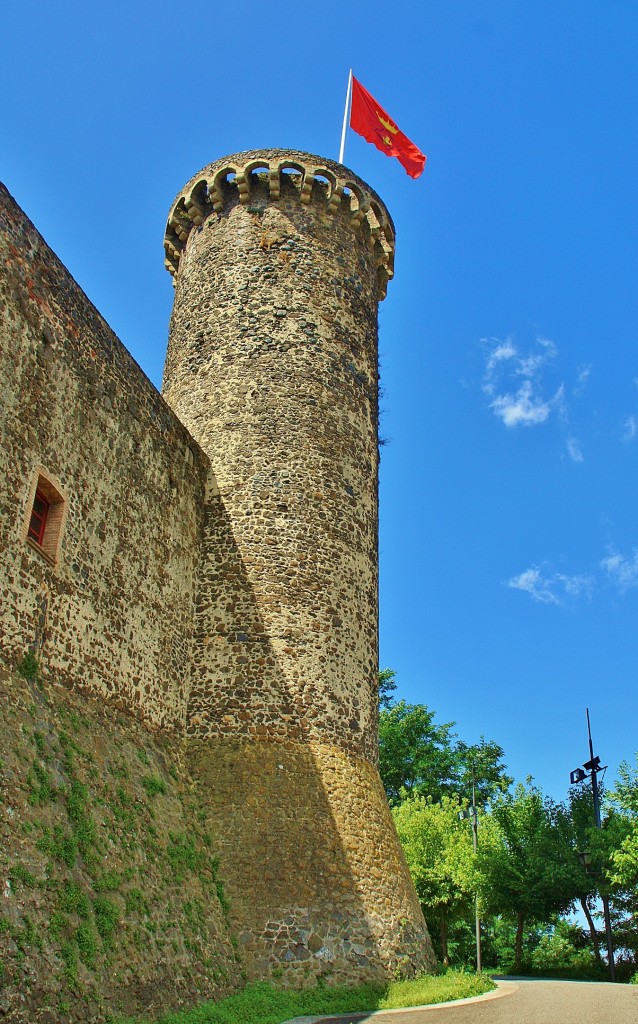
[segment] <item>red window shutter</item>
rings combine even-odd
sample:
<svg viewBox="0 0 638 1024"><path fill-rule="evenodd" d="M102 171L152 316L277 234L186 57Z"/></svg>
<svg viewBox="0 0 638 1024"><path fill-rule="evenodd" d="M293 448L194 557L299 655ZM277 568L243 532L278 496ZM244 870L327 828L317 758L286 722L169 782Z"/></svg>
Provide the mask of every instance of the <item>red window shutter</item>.
<svg viewBox="0 0 638 1024"><path fill-rule="evenodd" d="M44 535L50 504L41 491L37 489L35 497L28 530L28 536L35 541L38 545L42 546Z"/></svg>

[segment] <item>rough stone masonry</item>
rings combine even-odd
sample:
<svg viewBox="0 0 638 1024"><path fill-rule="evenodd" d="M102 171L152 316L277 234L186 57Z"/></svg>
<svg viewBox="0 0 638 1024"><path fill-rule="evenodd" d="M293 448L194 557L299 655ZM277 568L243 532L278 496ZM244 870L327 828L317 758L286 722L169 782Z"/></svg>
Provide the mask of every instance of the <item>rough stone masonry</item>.
<svg viewBox="0 0 638 1024"><path fill-rule="evenodd" d="M2 191L1 432L5 486L0 511L0 652L9 664L32 652L44 677L135 715L148 726L181 737L205 798L205 811L230 903L230 916L247 976L301 984L318 976L350 980L419 972L435 965L429 937L398 841L377 770L378 571L377 550L378 383L377 306L393 273L393 223L378 195L345 167L305 153L267 149L226 158L206 167L180 192L169 214L164 249L177 288L161 397L9 196ZM50 509L50 535L34 536L32 512L37 494Z"/></svg>

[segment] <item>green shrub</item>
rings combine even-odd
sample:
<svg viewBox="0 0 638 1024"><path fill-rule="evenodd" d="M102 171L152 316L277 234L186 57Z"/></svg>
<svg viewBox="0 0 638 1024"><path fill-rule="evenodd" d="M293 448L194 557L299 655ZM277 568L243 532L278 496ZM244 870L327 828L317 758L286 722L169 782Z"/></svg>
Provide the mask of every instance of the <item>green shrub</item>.
<svg viewBox="0 0 638 1024"><path fill-rule="evenodd" d="M148 796L152 797L158 794L164 795L167 790L166 784L163 779L157 776L146 776L142 778L142 784Z"/></svg>
<svg viewBox="0 0 638 1024"><path fill-rule="evenodd" d="M38 932L34 923L27 914L23 914L23 926L18 936L16 936L19 948L23 950L25 945L30 946L34 946L40 950L42 947L42 939Z"/></svg>
<svg viewBox="0 0 638 1024"><path fill-rule="evenodd" d="M67 811L76 840L79 851L85 858L95 840L95 827L88 804L88 790L78 779L73 778L66 797Z"/></svg>
<svg viewBox="0 0 638 1024"><path fill-rule="evenodd" d="M46 748L45 739L42 733L36 730L33 733L33 740L37 751L39 756L43 759L45 759Z"/></svg>
<svg viewBox="0 0 638 1024"><path fill-rule="evenodd" d="M177 834L169 833L169 843L166 849L166 854L173 869L175 880L179 882L183 879L186 869L196 873L203 865L205 858L204 854L197 850L193 837L187 836L182 833Z"/></svg>
<svg viewBox="0 0 638 1024"><path fill-rule="evenodd" d="M222 910L224 914L228 914L230 910L230 905L225 893L223 884L221 880L217 880L215 884L217 896Z"/></svg>
<svg viewBox="0 0 638 1024"><path fill-rule="evenodd" d="M534 973L555 974L560 974L571 977L588 977L596 970L595 963L591 952L587 949L576 949L565 936L557 934L542 936L538 946L531 955L531 966Z"/></svg>
<svg viewBox="0 0 638 1024"><path fill-rule="evenodd" d="M65 880L59 901L60 909L67 913L74 913L83 919L89 916L89 901L86 894L78 883L72 880Z"/></svg>
<svg viewBox="0 0 638 1024"><path fill-rule="evenodd" d="M9 878L12 884L18 882L25 887L31 887L35 886L36 882L35 876L27 869L20 865L14 865L9 872Z"/></svg>
<svg viewBox="0 0 638 1024"><path fill-rule="evenodd" d="M119 918L119 910L117 905L105 896L98 895L93 901L93 907L96 927L105 949L111 949L113 946L113 937Z"/></svg>
<svg viewBox="0 0 638 1024"><path fill-rule="evenodd" d="M27 777L27 782L30 789L29 802L32 806L43 804L56 798L57 793L47 769L36 759L33 763L32 767Z"/></svg>
<svg viewBox="0 0 638 1024"><path fill-rule="evenodd" d="M138 888L134 888L125 894L125 908L127 915L134 912L141 913L147 911L147 906L142 891Z"/></svg>
<svg viewBox="0 0 638 1024"><path fill-rule="evenodd" d="M76 931L75 938L79 953L79 957L86 967L92 969L95 965L97 953L97 945L96 936L91 924L87 921L83 921Z"/></svg>
<svg viewBox="0 0 638 1024"><path fill-rule="evenodd" d="M74 987L77 981L77 968L78 952L76 944L70 940L62 944L60 955L64 965L63 973L68 985Z"/></svg>
<svg viewBox="0 0 638 1024"><path fill-rule="evenodd" d="M107 870L94 882L94 889L96 893L98 893L118 890L121 884L121 877L117 872L113 871Z"/></svg>
<svg viewBox="0 0 638 1024"><path fill-rule="evenodd" d="M32 651L28 651L16 665L18 673L24 678L30 681L36 681L39 674L39 665L37 657Z"/></svg>
<svg viewBox="0 0 638 1024"><path fill-rule="evenodd" d="M77 844L73 836L65 834L63 830L60 826L54 826L53 832L46 828L43 835L35 844L37 849L62 862L70 868L75 864L77 853Z"/></svg>
<svg viewBox="0 0 638 1024"><path fill-rule="evenodd" d="M67 926L68 920L65 914L58 911L53 913L51 916L48 929L50 937L53 942L57 942L61 937Z"/></svg>

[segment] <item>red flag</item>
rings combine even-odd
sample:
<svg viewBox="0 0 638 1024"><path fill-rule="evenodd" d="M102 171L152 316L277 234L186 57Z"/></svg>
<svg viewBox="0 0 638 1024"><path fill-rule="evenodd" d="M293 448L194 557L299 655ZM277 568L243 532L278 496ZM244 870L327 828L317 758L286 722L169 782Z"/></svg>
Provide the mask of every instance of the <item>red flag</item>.
<svg viewBox="0 0 638 1024"><path fill-rule="evenodd" d="M350 127L387 155L397 157L408 174L413 178L419 177L423 170L427 157L400 130L387 113L371 95L353 76L352 81L352 100L350 118Z"/></svg>

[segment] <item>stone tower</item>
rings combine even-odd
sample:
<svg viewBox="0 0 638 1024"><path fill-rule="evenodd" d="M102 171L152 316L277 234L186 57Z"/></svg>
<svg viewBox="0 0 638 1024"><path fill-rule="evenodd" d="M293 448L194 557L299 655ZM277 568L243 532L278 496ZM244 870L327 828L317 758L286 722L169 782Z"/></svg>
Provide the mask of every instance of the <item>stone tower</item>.
<svg viewBox="0 0 638 1024"><path fill-rule="evenodd" d="M434 966L428 934L396 836L377 770L378 573L377 542L378 389L377 306L392 275L394 236L392 220L375 192L343 166L297 151L268 150L238 154L207 166L186 185L171 208L165 242L167 265L177 284L162 393L212 462L203 550L198 585L196 644L187 714L192 756L207 788L211 824L221 837L222 871L249 976L284 975L293 984L323 974L352 979L423 970Z"/></svg>

